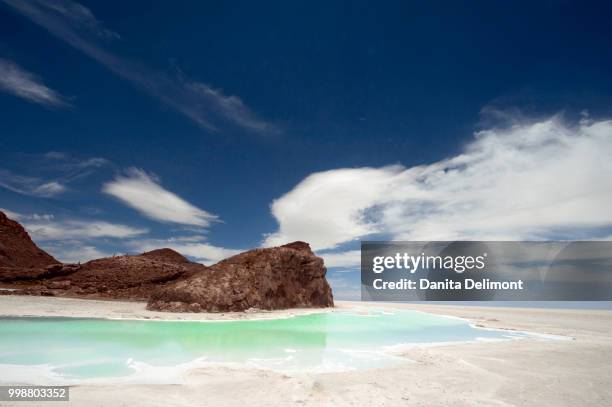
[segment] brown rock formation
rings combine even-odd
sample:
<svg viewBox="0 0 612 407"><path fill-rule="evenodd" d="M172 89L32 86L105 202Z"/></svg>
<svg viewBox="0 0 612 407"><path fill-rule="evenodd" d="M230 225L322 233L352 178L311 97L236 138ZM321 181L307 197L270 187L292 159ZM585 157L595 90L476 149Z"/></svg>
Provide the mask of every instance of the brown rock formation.
<svg viewBox="0 0 612 407"><path fill-rule="evenodd" d="M135 255L116 256L93 260L81 265L58 265L41 270L37 273L30 271L26 276L21 275L11 280L23 282L16 294L45 295L140 300L146 300L153 290L188 273L204 270L205 266L190 262L181 255L170 249L162 249L151 252ZM12 281L3 277L0 273L0 281Z"/></svg>
<svg viewBox="0 0 612 407"><path fill-rule="evenodd" d="M24 228L17 222L8 218L4 212L0 211L0 267L21 268L39 268L59 263L56 259L38 247L32 240Z"/></svg>
<svg viewBox="0 0 612 407"><path fill-rule="evenodd" d="M222 261L200 272L181 277L174 282L156 290L151 295L147 308L153 310L188 312L201 312L242 311L250 308L269 309L281 309L295 307L324 307L333 306L333 298L331 289L325 278L326 270L322 259L314 255L307 243L295 242L284 246L273 248L257 249L242 253Z"/></svg>
<svg viewBox="0 0 612 407"><path fill-rule="evenodd" d="M19 223L8 218L4 213L0 212L0 281L5 288L10 288L15 291L0 290L1 294L49 295L122 299L133 299L146 300L153 289L157 288L187 273L205 269L202 265L192 263L183 256L171 249L160 249L134 256L116 256L95 260L82 264L62 264L35 245L26 231Z"/></svg>
<svg viewBox="0 0 612 407"><path fill-rule="evenodd" d="M54 277L65 276L73 273L79 270L81 266L74 264L65 264L57 263L41 268L30 268L8 267L0 267L0 281L5 282L10 282L31 281L49 279Z"/></svg>
<svg viewBox="0 0 612 407"><path fill-rule="evenodd" d="M169 248L163 248L161 249L157 249L147 252L143 253L141 256L155 260L170 263L182 264L186 264L191 263L189 260L179 253Z"/></svg>
<svg viewBox="0 0 612 407"><path fill-rule="evenodd" d="M297 242L274 248L252 250L232 257L209 267L194 263L172 249L158 249L138 255L116 256L93 260L83 264L62 264L35 245L23 227L0 211L0 288L0 294L43 295L75 297L141 300L149 300L148 309L187 312L216 311L242 311L250 308L277 309L296 307L322 307L333 306L332 292L325 278L326 271L322 259L314 255L307 243Z"/></svg>

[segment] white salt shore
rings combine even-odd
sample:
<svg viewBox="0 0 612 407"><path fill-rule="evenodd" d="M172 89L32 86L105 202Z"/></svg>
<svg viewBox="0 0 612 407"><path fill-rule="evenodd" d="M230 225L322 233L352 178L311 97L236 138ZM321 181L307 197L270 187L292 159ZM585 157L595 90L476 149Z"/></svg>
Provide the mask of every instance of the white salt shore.
<svg viewBox="0 0 612 407"><path fill-rule="evenodd" d="M316 312L324 312L330 309L297 309L266 311L257 310L242 312L208 313L179 313L152 311L146 310L146 302L128 301L90 300L68 298L29 296L10 296L0 296L0 316L21 317L59 317L98 318L136 320L202 321L223 321L257 319L272 319L309 314Z"/></svg>
<svg viewBox="0 0 612 407"><path fill-rule="evenodd" d="M548 340L543 336L514 341L467 343L428 347L415 346L403 351L402 355L412 362L390 368L334 373L314 373L291 375L262 370L220 367L199 368L188 371L183 385L87 385L71 387L71 402L53 402L54 406L298 406L540 406L612 406L612 310L530 309L462 306L336 302L339 309L369 306L408 309L469 319L473 324L484 327L510 329L562 336L572 340ZM319 310L308 309L246 313L202 314L176 314L146 311L144 303L15 296L0 296L0 316L55 316L138 319L203 320L225 320L290 317ZM0 402L2 406L48 405L46 402Z"/></svg>

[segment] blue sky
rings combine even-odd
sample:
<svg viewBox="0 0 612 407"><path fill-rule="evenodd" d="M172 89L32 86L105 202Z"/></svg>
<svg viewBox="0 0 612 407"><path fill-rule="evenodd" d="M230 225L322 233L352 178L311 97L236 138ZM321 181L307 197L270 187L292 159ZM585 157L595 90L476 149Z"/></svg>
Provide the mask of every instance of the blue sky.
<svg viewBox="0 0 612 407"><path fill-rule="evenodd" d="M330 267L330 279L339 298L356 295L359 239L590 239L610 237L612 224L609 156L612 152L612 29L609 23L610 6L604 2L476 2L468 8L452 2L213 2L96 2L0 0L0 206L24 223L38 243L66 262L169 245L208 265L238 250L301 239L309 241Z"/></svg>

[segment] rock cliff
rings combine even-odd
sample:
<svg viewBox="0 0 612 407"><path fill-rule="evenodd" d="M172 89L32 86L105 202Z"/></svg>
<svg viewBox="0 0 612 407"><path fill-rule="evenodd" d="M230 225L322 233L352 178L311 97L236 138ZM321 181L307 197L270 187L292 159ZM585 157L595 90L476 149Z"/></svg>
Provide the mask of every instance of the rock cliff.
<svg viewBox="0 0 612 407"><path fill-rule="evenodd" d="M34 243L25 229L18 222L8 218L6 214L0 211L0 267L10 267L25 268L44 267L53 264L60 263L50 255L38 247Z"/></svg>
<svg viewBox="0 0 612 407"><path fill-rule="evenodd" d="M200 272L180 278L172 283L153 292L149 300L148 309L155 310L181 312L208 312L241 311L251 308L266 309L280 309L298 307L326 307L333 306L333 298L331 289L325 278L326 270L322 259L314 255L307 243L295 242L280 247L251 250L226 259Z"/></svg>

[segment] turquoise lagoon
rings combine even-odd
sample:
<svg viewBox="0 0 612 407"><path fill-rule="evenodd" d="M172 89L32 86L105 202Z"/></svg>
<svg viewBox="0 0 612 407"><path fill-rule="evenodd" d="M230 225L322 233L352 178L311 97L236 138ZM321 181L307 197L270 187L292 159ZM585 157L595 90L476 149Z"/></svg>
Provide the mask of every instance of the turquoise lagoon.
<svg viewBox="0 0 612 407"><path fill-rule="evenodd" d="M367 310L323 312L289 318L212 322L117 320L65 318L0 318L0 383L72 383L110 380L172 383L181 381L181 374L187 369L200 366L221 365L270 369L287 372L320 371L336 371L382 367L400 363L410 363L407 359L393 355L390 350L413 344L431 344L451 342L502 340L522 337L527 334L517 332L482 329L472 326L465 320L412 311Z"/></svg>

